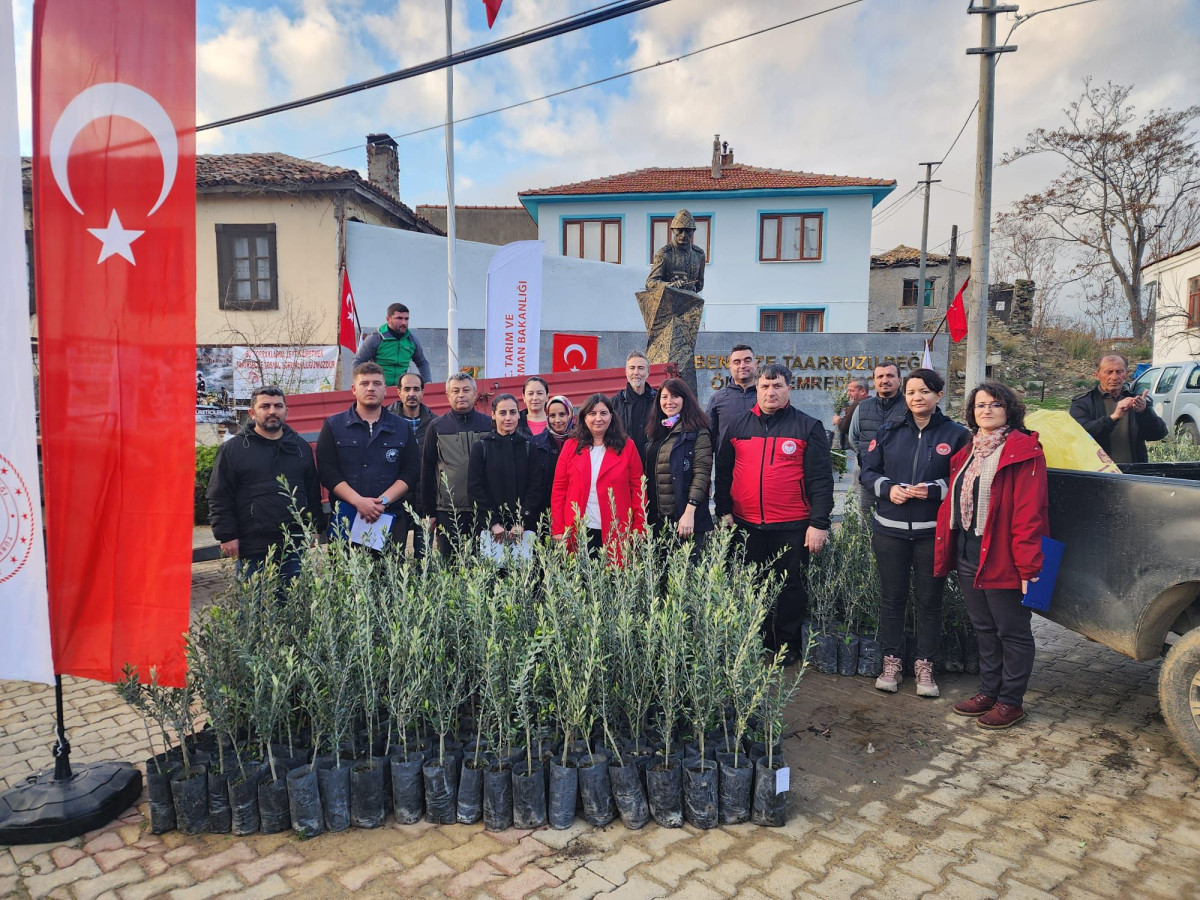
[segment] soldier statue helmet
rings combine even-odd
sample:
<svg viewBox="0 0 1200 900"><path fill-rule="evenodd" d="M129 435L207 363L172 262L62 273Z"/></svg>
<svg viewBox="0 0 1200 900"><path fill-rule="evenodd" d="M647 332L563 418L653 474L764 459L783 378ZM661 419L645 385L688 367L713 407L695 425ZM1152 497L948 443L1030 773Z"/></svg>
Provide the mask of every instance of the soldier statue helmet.
<svg viewBox="0 0 1200 900"><path fill-rule="evenodd" d="M698 293L703 288L705 259L704 251L694 246L693 238L696 227L695 219L687 209L680 209L670 223L669 243L655 253L650 274L646 282L648 291L659 284L666 284L673 287Z"/></svg>

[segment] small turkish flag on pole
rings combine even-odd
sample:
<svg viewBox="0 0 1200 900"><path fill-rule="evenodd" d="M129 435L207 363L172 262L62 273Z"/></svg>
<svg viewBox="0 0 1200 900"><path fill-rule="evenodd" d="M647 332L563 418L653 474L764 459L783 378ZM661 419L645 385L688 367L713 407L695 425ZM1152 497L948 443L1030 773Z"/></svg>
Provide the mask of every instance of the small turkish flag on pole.
<svg viewBox="0 0 1200 900"><path fill-rule="evenodd" d="M489 28L492 27L502 4L502 0L483 0L487 15L487 23Z"/></svg>
<svg viewBox="0 0 1200 900"><path fill-rule="evenodd" d="M341 283L339 324L339 345L352 353L357 353L358 338L359 332L357 314L347 269L343 268Z"/></svg>
<svg viewBox="0 0 1200 900"><path fill-rule="evenodd" d="M597 369L598 349L598 336L573 334L555 333L553 337L553 353L552 372L561 372L591 370Z"/></svg>
<svg viewBox="0 0 1200 900"><path fill-rule="evenodd" d="M963 284L947 311L946 318L949 334L955 343L960 342L967 334L967 320L964 303L964 293L968 283L969 277Z"/></svg>

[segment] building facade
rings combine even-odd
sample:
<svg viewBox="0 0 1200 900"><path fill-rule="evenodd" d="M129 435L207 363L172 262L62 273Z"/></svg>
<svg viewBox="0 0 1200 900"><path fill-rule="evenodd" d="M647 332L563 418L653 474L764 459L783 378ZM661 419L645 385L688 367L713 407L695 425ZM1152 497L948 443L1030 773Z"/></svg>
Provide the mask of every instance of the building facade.
<svg viewBox="0 0 1200 900"><path fill-rule="evenodd" d="M918 297L919 264L920 250L904 245L899 245L886 253L872 256L870 260L870 273L868 331L891 331L912 330L915 326ZM924 293L924 324L930 328L935 327L944 315L953 294L947 293L950 271L950 258L946 255L927 253L926 266L926 289ZM970 258L959 256L956 261L953 290L957 291L970 272Z"/></svg>
<svg viewBox="0 0 1200 900"><path fill-rule="evenodd" d="M1200 358L1200 244L1195 244L1173 254L1154 261L1143 268L1143 284L1154 289L1156 315L1153 333L1153 364L1157 365Z"/></svg>

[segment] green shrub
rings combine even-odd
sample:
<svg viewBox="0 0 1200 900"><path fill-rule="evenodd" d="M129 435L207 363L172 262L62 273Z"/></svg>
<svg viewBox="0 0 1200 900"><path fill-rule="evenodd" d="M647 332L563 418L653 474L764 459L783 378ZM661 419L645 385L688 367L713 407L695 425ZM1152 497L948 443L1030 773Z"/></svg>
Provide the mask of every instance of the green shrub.
<svg viewBox="0 0 1200 900"><path fill-rule="evenodd" d="M1194 444L1186 433L1178 433L1170 436L1160 441L1149 442L1147 446L1149 462L1159 463L1200 461L1200 445Z"/></svg>
<svg viewBox="0 0 1200 900"><path fill-rule="evenodd" d="M194 491L194 525L206 525L209 521L209 507L206 493L219 446L197 445L196 450Z"/></svg>
<svg viewBox="0 0 1200 900"><path fill-rule="evenodd" d="M1129 346L1127 352L1131 363L1137 361L1148 360L1153 356L1152 346L1148 343L1141 343L1135 345Z"/></svg>
<svg viewBox="0 0 1200 900"><path fill-rule="evenodd" d="M1064 347L1073 360L1094 360L1100 352L1100 343L1091 333L1072 331L1065 335Z"/></svg>

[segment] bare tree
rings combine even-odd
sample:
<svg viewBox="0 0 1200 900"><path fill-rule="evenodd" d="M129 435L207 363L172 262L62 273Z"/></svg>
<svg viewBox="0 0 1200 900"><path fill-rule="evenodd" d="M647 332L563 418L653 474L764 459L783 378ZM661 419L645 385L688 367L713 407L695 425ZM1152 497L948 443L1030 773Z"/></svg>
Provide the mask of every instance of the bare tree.
<svg viewBox="0 0 1200 900"><path fill-rule="evenodd" d="M993 282L1014 282L1019 279L1033 281L1035 288L1030 326L1034 334L1040 334L1051 320L1064 279L1059 271L1058 246L1045 222L1027 219L1012 213L1000 213L993 230Z"/></svg>
<svg viewBox="0 0 1200 900"><path fill-rule="evenodd" d="M300 392L304 376L302 357L315 346L328 343L325 325L325 316L304 308L292 298L285 295L278 314L268 318L253 312L248 313L226 314L226 324L221 333L226 343L248 347L248 355L256 367L258 384L276 384L288 395Z"/></svg>
<svg viewBox="0 0 1200 900"><path fill-rule="evenodd" d="M1013 216L1045 224L1051 239L1081 250L1076 268L1080 275L1101 275L1114 284L1112 293L1123 301L1134 338L1148 338L1154 322L1153 295L1142 288L1142 266L1155 255L1165 255L1196 239L1197 230L1196 192L1200 189L1200 157L1192 124L1200 115L1200 104L1179 111L1151 110L1138 124L1130 97L1133 87L1108 83L1098 88L1085 78L1083 95L1064 110L1068 124L1055 130L1037 129L1028 135L1025 144L1004 156L1003 166L1034 155L1049 154L1060 157L1066 168L1042 191L1028 195L1015 203Z"/></svg>

